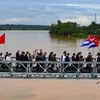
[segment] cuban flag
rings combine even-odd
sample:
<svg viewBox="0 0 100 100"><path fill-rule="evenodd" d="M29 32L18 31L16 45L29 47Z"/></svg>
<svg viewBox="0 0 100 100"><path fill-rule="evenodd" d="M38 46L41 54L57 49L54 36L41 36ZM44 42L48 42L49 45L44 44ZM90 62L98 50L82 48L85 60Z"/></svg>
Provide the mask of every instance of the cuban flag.
<svg viewBox="0 0 100 100"><path fill-rule="evenodd" d="M91 41L88 46L88 49L95 47L98 47L98 36L94 36L93 40L92 38Z"/></svg>
<svg viewBox="0 0 100 100"><path fill-rule="evenodd" d="M88 39L83 42L80 47L84 46L88 46L93 38L94 38L94 34L93 34L89 36Z"/></svg>

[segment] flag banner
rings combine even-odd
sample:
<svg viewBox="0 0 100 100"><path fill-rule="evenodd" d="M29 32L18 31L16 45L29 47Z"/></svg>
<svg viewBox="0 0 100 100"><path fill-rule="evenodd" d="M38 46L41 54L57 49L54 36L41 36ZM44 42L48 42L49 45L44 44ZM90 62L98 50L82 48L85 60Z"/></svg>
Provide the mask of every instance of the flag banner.
<svg viewBox="0 0 100 100"><path fill-rule="evenodd" d="M93 38L94 38L94 34L91 35L87 38L89 39L87 39L82 43L80 47L84 46L88 46Z"/></svg>
<svg viewBox="0 0 100 100"><path fill-rule="evenodd" d="M92 39L91 40L91 41L88 46L88 49L95 47L98 47L98 36L96 36Z"/></svg>
<svg viewBox="0 0 100 100"><path fill-rule="evenodd" d="M0 44L5 44L5 33L1 35L0 38Z"/></svg>

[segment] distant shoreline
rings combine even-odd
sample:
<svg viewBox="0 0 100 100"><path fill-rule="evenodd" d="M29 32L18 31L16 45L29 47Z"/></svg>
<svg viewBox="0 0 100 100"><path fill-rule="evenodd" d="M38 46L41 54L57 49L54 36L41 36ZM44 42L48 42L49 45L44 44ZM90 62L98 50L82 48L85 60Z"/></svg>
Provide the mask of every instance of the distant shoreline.
<svg viewBox="0 0 100 100"><path fill-rule="evenodd" d="M46 31L47 30L45 29L37 29L29 30L27 29L28 30L24 29L20 30L22 29L18 30L12 29L13 30L3 29L6 31L33 31L37 30L38 31L42 31L42 30ZM47 29L48 32L50 30L48 29ZM0 30L0 31L4 31L2 30Z"/></svg>
<svg viewBox="0 0 100 100"><path fill-rule="evenodd" d="M50 30L50 26L48 25L18 25L10 24L6 24L4 25L0 25L0 30Z"/></svg>

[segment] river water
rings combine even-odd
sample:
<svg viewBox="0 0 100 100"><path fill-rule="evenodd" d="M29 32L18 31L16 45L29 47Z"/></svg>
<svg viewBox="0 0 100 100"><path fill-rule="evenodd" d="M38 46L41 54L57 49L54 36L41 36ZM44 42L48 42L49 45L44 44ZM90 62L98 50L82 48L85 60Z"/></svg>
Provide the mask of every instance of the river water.
<svg viewBox="0 0 100 100"><path fill-rule="evenodd" d="M28 52L33 53L33 50L36 49L43 49L44 53L46 50L47 54L52 51L57 54L57 57L61 57L63 51L66 51L70 53L70 55L71 57L74 52L76 53L80 51L81 51L84 57L86 57L88 53L88 52L92 52L92 53L95 58L96 53L100 50L99 49L98 47L94 48L92 48L89 50L88 51L88 47L80 47L80 45L85 39L74 38L68 37L55 36L51 36L49 35L49 31L41 31L43 30L36 31L24 30L26 31L21 30L23 31L7 31L3 30L5 31L0 31L0 35L2 35L4 32L6 35L6 41L5 45L0 45L0 51L4 53L3 54L7 51L12 53L12 54L14 57L17 50L23 51L21 50L26 51L30 51Z"/></svg>

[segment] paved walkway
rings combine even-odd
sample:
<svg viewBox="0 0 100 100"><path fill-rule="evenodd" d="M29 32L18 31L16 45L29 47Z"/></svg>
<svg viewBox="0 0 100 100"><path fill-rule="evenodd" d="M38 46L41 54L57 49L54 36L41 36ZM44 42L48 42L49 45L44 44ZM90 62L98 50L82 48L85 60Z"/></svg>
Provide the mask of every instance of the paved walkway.
<svg viewBox="0 0 100 100"><path fill-rule="evenodd" d="M95 84L100 80L94 80L83 79L76 80L78 79L5 79L7 78L3 79L1 77L0 82L0 100L100 100L100 84Z"/></svg>

